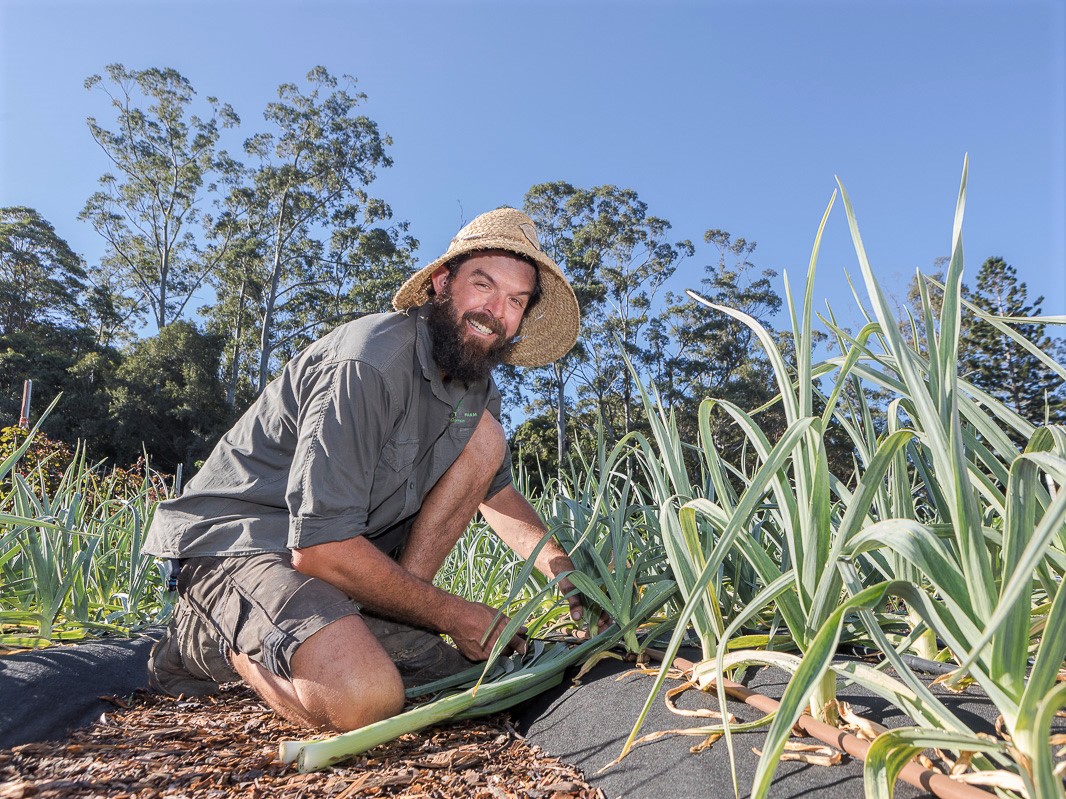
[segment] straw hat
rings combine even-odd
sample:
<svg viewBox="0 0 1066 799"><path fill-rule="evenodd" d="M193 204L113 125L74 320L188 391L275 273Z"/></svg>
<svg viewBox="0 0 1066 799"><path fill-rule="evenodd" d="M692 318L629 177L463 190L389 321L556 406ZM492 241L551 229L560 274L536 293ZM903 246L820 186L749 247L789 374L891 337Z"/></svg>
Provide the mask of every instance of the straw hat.
<svg viewBox="0 0 1066 799"><path fill-rule="evenodd" d="M533 221L525 214L513 208L502 208L479 215L459 231L452 240L445 254L420 270L406 281L393 298L393 307L399 311L422 305L428 301L432 275L440 267L458 256L482 250L504 250L523 256L537 265L541 282L542 294L538 303L529 311L519 327L515 345L506 360L510 364L529 367L544 366L565 355L575 344L579 328L580 316L578 304L573 291L558 265L542 252Z"/></svg>

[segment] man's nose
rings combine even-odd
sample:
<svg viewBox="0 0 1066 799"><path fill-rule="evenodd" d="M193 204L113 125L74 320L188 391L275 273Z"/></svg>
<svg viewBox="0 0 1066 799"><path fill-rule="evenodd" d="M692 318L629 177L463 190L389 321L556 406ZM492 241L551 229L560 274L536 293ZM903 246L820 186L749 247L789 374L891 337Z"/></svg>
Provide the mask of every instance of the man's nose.
<svg viewBox="0 0 1066 799"><path fill-rule="evenodd" d="M483 306L484 310L498 320L502 318L504 310L504 305L505 299L502 294L497 292L492 295L491 297L487 298Z"/></svg>

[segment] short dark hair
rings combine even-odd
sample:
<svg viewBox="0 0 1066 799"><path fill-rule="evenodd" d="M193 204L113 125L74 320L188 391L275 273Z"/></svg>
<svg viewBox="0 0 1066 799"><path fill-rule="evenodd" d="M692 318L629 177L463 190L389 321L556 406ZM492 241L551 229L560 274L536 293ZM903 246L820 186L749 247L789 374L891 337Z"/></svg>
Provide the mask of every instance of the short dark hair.
<svg viewBox="0 0 1066 799"><path fill-rule="evenodd" d="M534 308L541 298L543 291L540 270L538 264L530 257L509 250L495 249L480 250L464 253L446 262L443 266L448 272L449 279L454 277L463 263L472 257L486 253L499 252L523 261L533 267L535 276L534 286L525 308L523 316ZM431 281L428 287L428 294L431 298L437 293Z"/></svg>

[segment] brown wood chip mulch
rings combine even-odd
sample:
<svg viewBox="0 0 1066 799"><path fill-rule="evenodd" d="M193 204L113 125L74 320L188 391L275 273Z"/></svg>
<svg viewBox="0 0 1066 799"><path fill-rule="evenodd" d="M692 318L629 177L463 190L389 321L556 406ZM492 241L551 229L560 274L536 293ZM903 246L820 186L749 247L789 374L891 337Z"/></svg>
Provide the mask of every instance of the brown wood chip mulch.
<svg viewBox="0 0 1066 799"><path fill-rule="evenodd" d="M604 799L604 793L585 782L580 772L525 741L503 714L476 721L442 725L411 734L374 749L329 771L305 774L276 760L279 740L312 736L274 714L248 689L234 683L215 696L186 700L140 692L130 700L107 697L117 708L90 727L74 731L65 741L28 744L0 751L0 799L64 799L76 797L206 799L283 797L287 799L395 796L446 799L506 799L513 796L546 799Z"/></svg>

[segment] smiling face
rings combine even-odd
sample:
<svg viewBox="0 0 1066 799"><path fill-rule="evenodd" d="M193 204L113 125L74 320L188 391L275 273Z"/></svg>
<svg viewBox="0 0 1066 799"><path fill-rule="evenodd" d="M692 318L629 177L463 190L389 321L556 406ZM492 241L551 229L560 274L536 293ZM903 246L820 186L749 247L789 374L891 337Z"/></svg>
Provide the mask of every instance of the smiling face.
<svg viewBox="0 0 1066 799"><path fill-rule="evenodd" d="M501 251L488 251L474 254L464 260L454 275L449 275L446 265L439 268L431 278L437 295L449 293L458 318L462 318L472 340L480 340L489 346L500 339L509 340L515 335L534 290L536 275L535 268L520 257Z"/></svg>
<svg viewBox="0 0 1066 799"><path fill-rule="evenodd" d="M432 275L434 293L430 321L433 336L435 360L446 376L468 382L484 378L506 356L535 290L536 280L535 267L519 257L499 250L473 254L464 260L452 275L445 265Z"/></svg>

